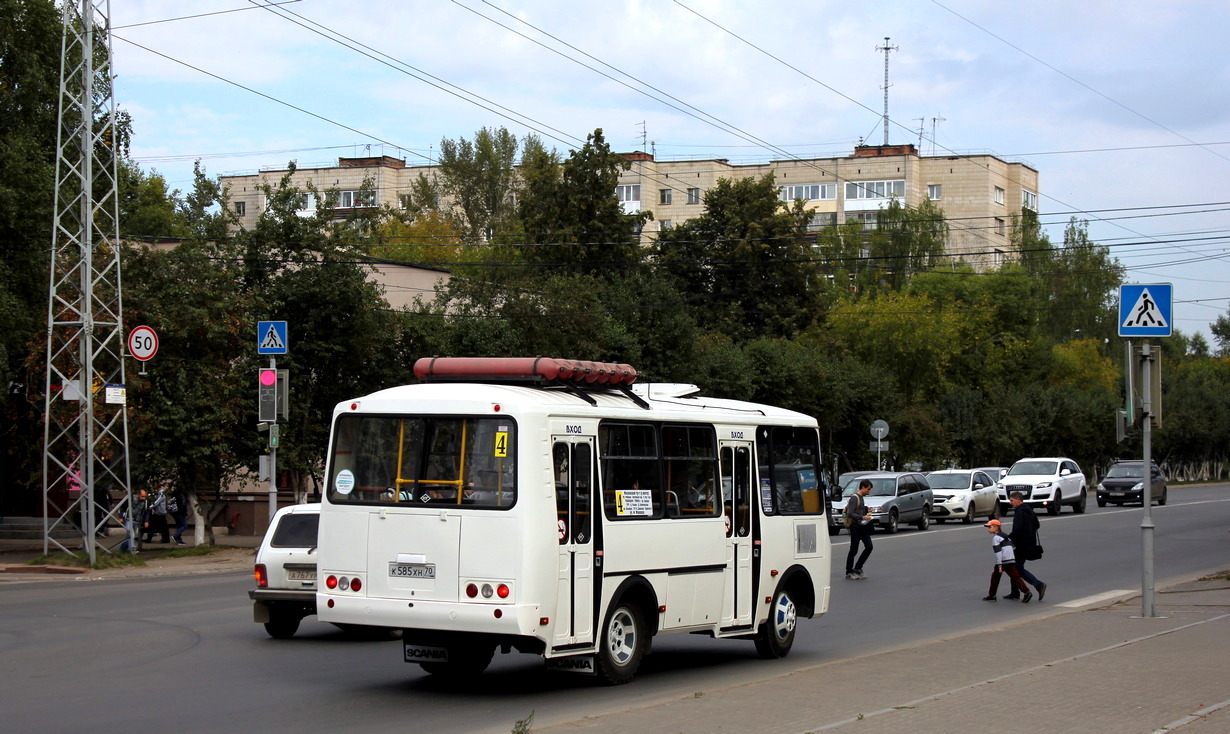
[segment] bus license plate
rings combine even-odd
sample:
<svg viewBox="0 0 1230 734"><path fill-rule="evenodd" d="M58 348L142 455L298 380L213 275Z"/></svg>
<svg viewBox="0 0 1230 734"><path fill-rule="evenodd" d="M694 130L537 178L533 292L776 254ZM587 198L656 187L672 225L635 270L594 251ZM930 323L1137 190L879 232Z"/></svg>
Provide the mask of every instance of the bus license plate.
<svg viewBox="0 0 1230 734"><path fill-rule="evenodd" d="M435 579L435 568L434 564L401 564L394 562L390 562L389 567L389 577L414 578Z"/></svg>

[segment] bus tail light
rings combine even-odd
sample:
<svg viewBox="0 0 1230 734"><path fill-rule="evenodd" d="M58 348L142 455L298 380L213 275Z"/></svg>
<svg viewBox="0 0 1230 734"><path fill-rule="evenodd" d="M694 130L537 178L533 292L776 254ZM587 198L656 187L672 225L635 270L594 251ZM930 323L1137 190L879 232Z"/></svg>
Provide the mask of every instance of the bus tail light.
<svg viewBox="0 0 1230 734"><path fill-rule="evenodd" d="M505 584L499 584L496 590L497 595L502 599L506 599L509 595L510 591L509 587Z"/></svg>
<svg viewBox="0 0 1230 734"><path fill-rule="evenodd" d="M363 585L360 578L356 577L350 581L350 587L351 591L356 592L360 591Z"/></svg>
<svg viewBox="0 0 1230 734"><path fill-rule="evenodd" d="M268 588L268 578L266 566L263 564L256 564L254 574L256 583L258 588Z"/></svg>
<svg viewBox="0 0 1230 734"><path fill-rule="evenodd" d="M338 588L343 591L348 590L350 585L350 580L346 577L340 577L338 581Z"/></svg>
<svg viewBox="0 0 1230 734"><path fill-rule="evenodd" d="M334 575L329 575L326 580L326 587L329 589L334 589L338 587L338 578Z"/></svg>
<svg viewBox="0 0 1230 734"><path fill-rule="evenodd" d="M467 597L472 598L477 597L479 590L477 584L473 583L469 583L466 587L466 593Z"/></svg>

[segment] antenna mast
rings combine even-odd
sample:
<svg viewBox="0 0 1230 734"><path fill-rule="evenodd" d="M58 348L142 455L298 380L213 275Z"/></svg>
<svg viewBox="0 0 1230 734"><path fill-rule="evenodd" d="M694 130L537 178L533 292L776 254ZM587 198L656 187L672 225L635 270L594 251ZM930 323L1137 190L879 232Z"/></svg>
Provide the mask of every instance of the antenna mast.
<svg viewBox="0 0 1230 734"><path fill-rule="evenodd" d="M98 549L113 550L96 534L123 512L130 517L130 486L126 415L117 182L120 141L113 95L113 71L108 14L109 0L74 0L64 3L53 227L50 252L43 472L44 554L51 545L69 551L57 539L79 534L92 565ZM110 511L97 502L115 490L123 497Z"/></svg>
<svg viewBox="0 0 1230 734"><path fill-rule="evenodd" d="M946 117L938 116L931 118L931 125L932 129L931 132L932 154L933 156L935 154L936 146L936 123L946 121Z"/></svg>
<svg viewBox="0 0 1230 734"><path fill-rule="evenodd" d="M884 109L882 121L883 131L883 146L889 146L889 106L888 102L889 76L889 53L900 49L896 46L889 46L890 37L884 37L885 45L876 47L876 51L884 51Z"/></svg>

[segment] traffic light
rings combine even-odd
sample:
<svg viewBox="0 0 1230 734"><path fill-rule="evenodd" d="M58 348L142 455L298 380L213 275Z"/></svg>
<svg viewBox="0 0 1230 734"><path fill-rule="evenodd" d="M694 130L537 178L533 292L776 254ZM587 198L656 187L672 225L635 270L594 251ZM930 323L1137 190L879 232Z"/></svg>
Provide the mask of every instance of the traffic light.
<svg viewBox="0 0 1230 734"><path fill-rule="evenodd" d="M258 372L258 420L264 422L275 422L277 418L277 402L278 370L269 368L260 368Z"/></svg>

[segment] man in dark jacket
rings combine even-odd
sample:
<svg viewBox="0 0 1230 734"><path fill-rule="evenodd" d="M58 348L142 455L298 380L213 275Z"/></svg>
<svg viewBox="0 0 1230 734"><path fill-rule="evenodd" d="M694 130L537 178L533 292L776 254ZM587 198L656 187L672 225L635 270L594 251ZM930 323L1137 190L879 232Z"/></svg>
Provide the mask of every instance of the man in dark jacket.
<svg viewBox="0 0 1230 734"><path fill-rule="evenodd" d="M1009 537L1015 546L1017 569L1022 579L1037 590L1038 601L1042 601L1047 589L1047 585L1026 569L1027 559L1031 558L1035 550L1040 546L1038 533L1040 526L1039 520L1031 507L1023 502L1022 493L1013 491L1008 499L1013 508L1012 528ZM1014 589L1003 598L1014 599L1019 597L1018 592Z"/></svg>

